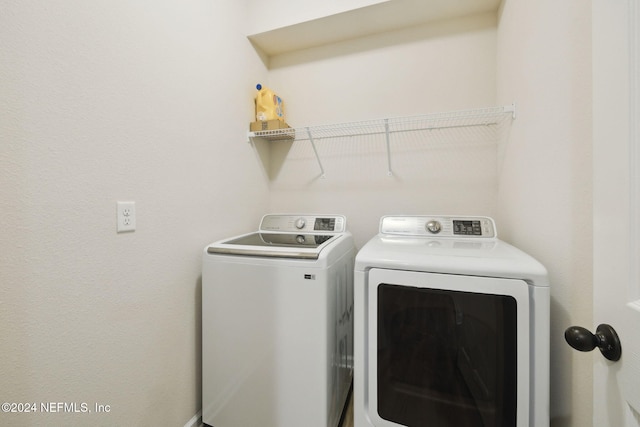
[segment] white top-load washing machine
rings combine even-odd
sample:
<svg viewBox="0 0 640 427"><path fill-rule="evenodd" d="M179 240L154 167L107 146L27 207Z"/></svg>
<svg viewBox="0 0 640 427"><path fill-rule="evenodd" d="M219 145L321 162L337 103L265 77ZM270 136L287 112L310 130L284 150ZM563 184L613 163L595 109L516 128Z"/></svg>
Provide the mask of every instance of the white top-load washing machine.
<svg viewBox="0 0 640 427"><path fill-rule="evenodd" d="M353 270L356 251L352 235L346 230L346 218L339 215L265 215L257 231L216 242L204 248L202 286L202 419L206 426L222 427L334 427L339 422L351 384L353 367Z"/></svg>
<svg viewBox="0 0 640 427"><path fill-rule="evenodd" d="M487 217L415 216L389 216L381 218L379 234L366 243L356 257L354 282L355 320L354 387L354 427L410 426L443 427L475 426L490 427L545 427L549 425L549 357L550 289L545 268L533 258L497 238L495 222Z"/></svg>

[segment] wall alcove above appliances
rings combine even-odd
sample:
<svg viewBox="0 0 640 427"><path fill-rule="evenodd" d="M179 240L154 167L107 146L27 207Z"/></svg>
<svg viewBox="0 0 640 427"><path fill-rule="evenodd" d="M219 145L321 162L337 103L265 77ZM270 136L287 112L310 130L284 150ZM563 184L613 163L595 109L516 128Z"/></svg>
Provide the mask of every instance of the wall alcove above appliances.
<svg viewBox="0 0 640 427"><path fill-rule="evenodd" d="M392 147L405 139L418 137L426 144L454 144L485 145L489 144L499 146L506 140L510 123L516 116L516 105L483 108L400 117L324 125L320 125L252 132L248 132L248 139L255 144L256 139L275 142L282 141L309 141L312 147L321 173L321 177L325 178L325 170L315 144L319 141L329 139L383 135L386 143L387 165L387 172L389 176L393 175L392 164ZM438 138L433 138L433 133L439 131Z"/></svg>
<svg viewBox="0 0 640 427"><path fill-rule="evenodd" d="M259 23L254 25L247 37L255 47L269 57L319 46L420 25L432 22L452 19L485 13L497 13L502 0L467 0L461 1L439 0L381 0L367 6L355 8L311 19L306 19L302 22L294 22L283 24L278 19L275 26L267 25L271 21L265 18L264 7L251 9L258 17L252 18Z"/></svg>

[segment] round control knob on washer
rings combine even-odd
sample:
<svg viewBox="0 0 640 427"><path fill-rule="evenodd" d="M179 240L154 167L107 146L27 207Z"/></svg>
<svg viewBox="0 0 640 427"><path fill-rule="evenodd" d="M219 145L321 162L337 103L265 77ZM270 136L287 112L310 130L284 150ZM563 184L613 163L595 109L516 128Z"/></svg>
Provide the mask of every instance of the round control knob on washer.
<svg viewBox="0 0 640 427"><path fill-rule="evenodd" d="M426 225L426 230L433 234L438 234L441 230L441 226L440 222L434 220L430 220Z"/></svg>
<svg viewBox="0 0 640 427"><path fill-rule="evenodd" d="M295 222L295 226L297 229L301 229L305 227L306 223L305 219L303 218L298 218Z"/></svg>
<svg viewBox="0 0 640 427"><path fill-rule="evenodd" d="M299 244L304 244L306 240L304 235L299 235L297 236L296 237L296 242Z"/></svg>

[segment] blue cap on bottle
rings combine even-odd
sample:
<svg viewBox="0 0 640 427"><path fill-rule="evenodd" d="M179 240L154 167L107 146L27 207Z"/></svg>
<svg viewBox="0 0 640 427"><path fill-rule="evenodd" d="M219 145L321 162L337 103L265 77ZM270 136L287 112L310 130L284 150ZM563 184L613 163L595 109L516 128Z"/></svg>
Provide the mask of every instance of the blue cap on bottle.
<svg viewBox="0 0 640 427"><path fill-rule="evenodd" d="M261 84L257 84L256 88L257 90L261 90L262 89L262 85Z"/></svg>

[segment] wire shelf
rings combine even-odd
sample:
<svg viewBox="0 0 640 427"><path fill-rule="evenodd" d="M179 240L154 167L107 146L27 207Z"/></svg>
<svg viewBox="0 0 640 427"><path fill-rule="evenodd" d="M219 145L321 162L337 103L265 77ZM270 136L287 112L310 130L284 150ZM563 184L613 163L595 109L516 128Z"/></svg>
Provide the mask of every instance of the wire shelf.
<svg viewBox="0 0 640 427"><path fill-rule="evenodd" d="M404 133L411 133L447 129L459 129L470 130L477 127L491 128L495 131L493 140L497 145L503 127L514 119L516 113L515 104L505 106L484 108L401 117L323 125L251 132L247 133L250 139L261 138L272 141L285 140L310 141L323 176L324 170L315 146L315 142L323 139L353 137L372 135L385 135L387 146L388 172L391 176L391 160L390 143L392 135L396 137Z"/></svg>

